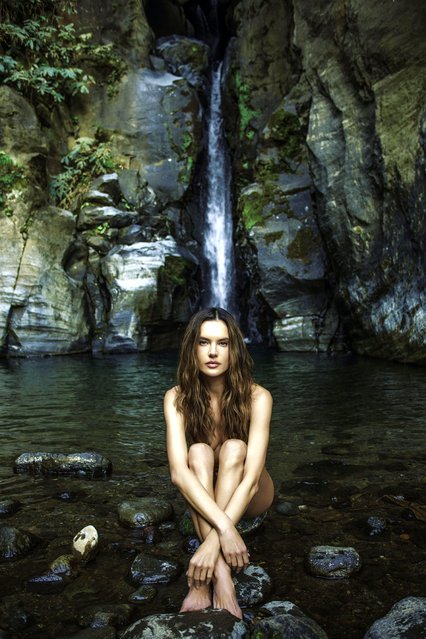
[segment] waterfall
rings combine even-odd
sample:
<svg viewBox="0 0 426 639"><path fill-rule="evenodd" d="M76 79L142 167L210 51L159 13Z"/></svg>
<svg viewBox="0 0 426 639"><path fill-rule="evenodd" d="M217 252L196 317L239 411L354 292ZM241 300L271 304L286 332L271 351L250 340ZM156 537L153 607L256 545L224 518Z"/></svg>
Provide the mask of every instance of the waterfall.
<svg viewBox="0 0 426 639"><path fill-rule="evenodd" d="M207 297L205 301L207 306L220 306L232 312L235 275L232 216L231 203L231 180L230 161L225 138L221 102L221 83L222 61L212 69L210 105L208 124L208 134L206 179L207 183L205 207L205 225L203 241L203 252L207 268L206 289Z"/></svg>

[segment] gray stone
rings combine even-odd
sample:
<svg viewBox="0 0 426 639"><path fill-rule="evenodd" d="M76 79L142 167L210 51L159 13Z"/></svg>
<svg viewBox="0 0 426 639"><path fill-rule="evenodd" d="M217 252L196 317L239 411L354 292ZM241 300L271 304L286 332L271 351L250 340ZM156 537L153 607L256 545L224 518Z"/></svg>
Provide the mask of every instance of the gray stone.
<svg viewBox="0 0 426 639"><path fill-rule="evenodd" d="M13 514L18 511L21 507L21 503L17 500L13 499L5 499L0 501L0 516L7 516Z"/></svg>
<svg viewBox="0 0 426 639"><path fill-rule="evenodd" d="M111 604L109 605L97 605L89 606L83 610L79 616L78 622L80 626L95 628L100 628L108 626L112 626L116 628L121 628L127 625L130 621L133 609L129 604Z"/></svg>
<svg viewBox="0 0 426 639"><path fill-rule="evenodd" d="M147 497L135 500L127 501L121 503L118 508L118 514L120 523L130 527L141 527L158 524L173 518L173 508L170 502L160 499Z"/></svg>
<svg viewBox="0 0 426 639"><path fill-rule="evenodd" d="M327 636L323 629L312 619L307 616L303 611L290 601L273 601L263 606L261 610L270 615L272 615L254 623L251 632L251 636L257 639L266 639L270 637L277 639L327 639Z"/></svg>
<svg viewBox="0 0 426 639"><path fill-rule="evenodd" d="M138 584L147 585L166 584L175 580L181 572L182 568L180 564L169 559L140 553L136 556L131 565L130 574L133 583Z"/></svg>
<svg viewBox="0 0 426 639"><path fill-rule="evenodd" d="M375 622L365 634L364 639L424 639L426 626L426 598L422 597L413 597L409 596L396 603L391 609L388 614Z"/></svg>
<svg viewBox="0 0 426 639"><path fill-rule="evenodd" d="M20 455L14 462L14 472L19 473L25 472L37 475L73 475L89 477L100 477L110 475L112 471L112 465L111 461L100 454L95 452L68 453L28 452Z"/></svg>
<svg viewBox="0 0 426 639"><path fill-rule="evenodd" d="M74 280L65 272L63 264L70 244L75 232L75 219L71 213L54 207L49 207L36 211L31 218L26 218L24 211L18 212L11 218L1 218L2 232L0 236L0 270L2 281L0 289L0 343L4 351L10 356L22 356L34 354L55 354L86 351L89 347L89 325L85 300L85 294L81 280Z"/></svg>
<svg viewBox="0 0 426 639"><path fill-rule="evenodd" d="M49 567L49 571L54 574L62 576L71 576L75 571L76 558L71 554L65 554L58 557L50 563Z"/></svg>
<svg viewBox="0 0 426 639"><path fill-rule="evenodd" d="M136 212L131 213L131 212L121 210L112 206L96 206L85 203L80 209L77 221L77 228L81 231L95 228L103 224L107 224L113 228L121 228L129 225L137 221L138 215Z"/></svg>
<svg viewBox="0 0 426 639"><path fill-rule="evenodd" d="M129 596L129 601L136 604L143 603L147 603L153 600L156 596L157 592L156 588L150 585L144 585L139 588Z"/></svg>
<svg viewBox="0 0 426 639"><path fill-rule="evenodd" d="M34 540L26 533L14 527L5 525L0 525L0 560L6 560L17 559L23 557L29 553L34 544Z"/></svg>
<svg viewBox="0 0 426 639"><path fill-rule="evenodd" d="M107 325L102 330L105 336L99 348L105 352L133 352L146 350L153 345L153 340L150 336L150 329L158 323L167 323L167 329L176 336L175 323L186 321L191 314L191 301L193 286L191 279L196 273L198 266L197 262L190 252L178 246L173 238L169 237L155 242L143 242L116 247L101 261L101 271L102 279L108 291L109 302ZM160 338L156 332L155 339Z"/></svg>
<svg viewBox="0 0 426 639"><path fill-rule="evenodd" d="M308 570L315 576L331 579L340 579L349 577L351 574L359 570L361 566L361 558L355 549L350 547L326 546L315 546L310 549L307 559Z"/></svg>
<svg viewBox="0 0 426 639"><path fill-rule="evenodd" d="M149 616L137 621L125 630L122 639L187 639L191 638L196 639L240 639L247 637L248 626L242 621L237 619L227 611L206 609L201 611L176 614L167 613Z"/></svg>
<svg viewBox="0 0 426 639"><path fill-rule="evenodd" d="M271 590L272 585L271 580L267 572L262 567L251 564L240 573L234 576L234 580L237 598L240 605L246 607L252 606L263 602Z"/></svg>
<svg viewBox="0 0 426 639"><path fill-rule="evenodd" d="M190 85L198 89L202 89L206 81L206 74L208 70L210 48L209 50L208 45L197 39L174 35L173 36L161 38L156 42L156 50L163 58L167 64L169 71L174 74L185 78Z"/></svg>

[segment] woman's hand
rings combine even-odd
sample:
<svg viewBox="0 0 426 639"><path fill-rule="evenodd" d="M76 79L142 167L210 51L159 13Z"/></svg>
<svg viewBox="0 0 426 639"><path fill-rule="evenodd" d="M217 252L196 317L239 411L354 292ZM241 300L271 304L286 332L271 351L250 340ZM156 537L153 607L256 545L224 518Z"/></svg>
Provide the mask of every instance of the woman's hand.
<svg viewBox="0 0 426 639"><path fill-rule="evenodd" d="M239 572L249 564L249 556L247 548L241 536L238 532L234 525L227 527L224 531L219 533L219 539L223 555L227 564L232 568Z"/></svg>
<svg viewBox="0 0 426 639"><path fill-rule="evenodd" d="M186 574L189 587L194 586L198 588L203 585L208 585L211 581L220 550L220 545L217 536L209 534L204 541L198 548L192 557L189 563L188 569Z"/></svg>

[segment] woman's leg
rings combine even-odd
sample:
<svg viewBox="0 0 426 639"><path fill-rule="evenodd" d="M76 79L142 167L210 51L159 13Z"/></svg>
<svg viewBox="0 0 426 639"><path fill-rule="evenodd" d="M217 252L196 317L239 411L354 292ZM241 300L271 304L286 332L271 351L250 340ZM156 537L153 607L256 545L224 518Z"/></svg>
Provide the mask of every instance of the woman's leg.
<svg viewBox="0 0 426 639"><path fill-rule="evenodd" d="M212 448L206 444L199 443L191 446L188 452L188 465L192 471L209 494L214 497L213 479L214 471L214 452ZM183 602L180 611L184 612L203 609L211 606L212 602L210 590L210 586L205 585L198 588L191 586L188 593ZM210 525L194 511L191 508L191 514L195 530L201 542L211 529Z"/></svg>
<svg viewBox="0 0 426 639"><path fill-rule="evenodd" d="M231 439L223 442L218 455L218 469L215 487L215 500L219 507L224 510L234 493L243 478L244 466L247 450L247 445L241 440ZM215 608L224 608L228 610L237 617L242 618L241 610L236 597L235 589L231 573L231 569L225 561L222 555L220 555L216 564L213 579L214 586L213 593L213 604Z"/></svg>

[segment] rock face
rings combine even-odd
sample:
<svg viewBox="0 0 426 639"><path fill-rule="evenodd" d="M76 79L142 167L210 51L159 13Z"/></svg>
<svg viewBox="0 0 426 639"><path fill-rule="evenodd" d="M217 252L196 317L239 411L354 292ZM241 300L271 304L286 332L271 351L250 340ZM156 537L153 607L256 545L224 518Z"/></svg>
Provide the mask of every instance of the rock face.
<svg viewBox="0 0 426 639"><path fill-rule="evenodd" d="M426 185L424 158L426 45L423 35L426 6L418 1L408 13L400 2L381 0L371 6L358 0L310 3L299 0L221 0L216 17L205 3L168 1L125 2L79 0L75 24L91 31L97 43L111 42L126 68L110 92L99 68L94 71L100 81L87 99L81 97L58 109L34 108L12 88L0 87L1 150L24 167L27 177L7 193L7 213L0 216L0 348L3 355L20 355L80 352L135 351L176 346L182 326L201 303L202 216L198 203L203 184L204 118L208 105L209 65L214 53L223 53L223 110L233 167L233 209L237 263L237 299L243 330L254 340L263 340L283 350L324 351L350 348L358 353L420 363L426 363L424 272L426 248L423 214ZM64 211L49 204L48 182L77 137L103 135L121 167L112 179L103 176ZM222 40L212 48L212 25L216 20L222 30Z"/></svg>

